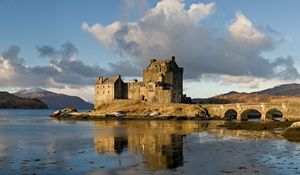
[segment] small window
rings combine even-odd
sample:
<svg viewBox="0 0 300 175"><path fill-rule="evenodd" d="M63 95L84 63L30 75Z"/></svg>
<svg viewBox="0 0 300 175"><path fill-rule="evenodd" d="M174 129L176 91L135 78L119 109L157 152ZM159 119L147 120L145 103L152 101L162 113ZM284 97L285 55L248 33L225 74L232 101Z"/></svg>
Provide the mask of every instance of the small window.
<svg viewBox="0 0 300 175"><path fill-rule="evenodd" d="M107 93L109 94L109 90Z"/></svg>
<svg viewBox="0 0 300 175"><path fill-rule="evenodd" d="M103 94L105 94L105 91L103 91Z"/></svg>

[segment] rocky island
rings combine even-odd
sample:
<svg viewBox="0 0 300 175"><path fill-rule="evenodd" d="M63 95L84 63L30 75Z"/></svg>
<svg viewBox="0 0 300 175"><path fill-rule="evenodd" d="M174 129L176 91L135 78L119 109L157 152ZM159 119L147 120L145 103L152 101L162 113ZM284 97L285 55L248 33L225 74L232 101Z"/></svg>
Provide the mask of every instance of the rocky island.
<svg viewBox="0 0 300 175"><path fill-rule="evenodd" d="M138 101L128 100L116 100L100 105L98 108L88 112L79 112L74 108L68 108L54 112L51 116L52 117L60 119L71 119L94 120L119 119L127 119L131 120L138 119L167 120L175 119L176 120L194 120L196 119L201 120L206 119L210 119L209 115L205 109L199 105L193 104L181 104L177 103L167 104L163 104L151 102Z"/></svg>
<svg viewBox="0 0 300 175"><path fill-rule="evenodd" d="M295 113L296 106L288 105L284 103L280 104L267 104L263 103L253 104L242 104L214 105L206 105L192 104L190 98L183 94L183 68L178 66L175 60L175 56L165 60L151 59L150 63L143 71L143 81L135 80L131 82L124 82L121 76L107 77L100 76L96 81L95 86L95 102L94 109L88 112L79 112L74 108L68 108L54 112L51 116L58 119L70 120L202 120L221 119L230 120L235 118L237 120L244 120L247 111L251 108L250 112L254 109L261 113L261 122L245 122L223 123L218 126L232 130L240 129L251 130L268 130L276 128L287 128L283 135L290 138L299 138L298 126L293 125L289 127L292 123L285 118L281 121L277 120L273 120L274 115L285 115Z"/></svg>
<svg viewBox="0 0 300 175"><path fill-rule="evenodd" d="M77 110L67 109L56 113L51 116L60 118L87 119L103 119L110 118L137 119L208 119L209 117L207 111L199 105L193 104L184 104L191 101L191 98L186 97L183 93L183 68L178 66L173 55L172 57L164 60L151 59L149 64L143 71L143 81L135 80L131 82L124 82L120 76L110 77L104 78L106 77L101 76L96 80L95 87L95 106L93 111L82 113L75 112Z"/></svg>

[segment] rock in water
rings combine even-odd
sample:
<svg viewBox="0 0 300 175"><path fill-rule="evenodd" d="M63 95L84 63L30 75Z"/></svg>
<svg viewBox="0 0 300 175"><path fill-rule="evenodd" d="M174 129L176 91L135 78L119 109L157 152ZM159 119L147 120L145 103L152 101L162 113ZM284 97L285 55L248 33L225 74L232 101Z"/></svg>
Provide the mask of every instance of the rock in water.
<svg viewBox="0 0 300 175"><path fill-rule="evenodd" d="M107 115L109 117L124 117L126 114L125 113L120 111L115 111L117 112L113 112Z"/></svg>
<svg viewBox="0 0 300 175"><path fill-rule="evenodd" d="M159 117L157 116L162 115L157 111L153 111L155 112L151 112L149 115L149 116L154 117Z"/></svg>
<svg viewBox="0 0 300 175"><path fill-rule="evenodd" d="M76 109L72 107L67 107L67 108L53 112L50 116L51 117L56 118L60 118L58 117L69 115L69 113L76 112L78 112L77 109Z"/></svg>
<svg viewBox="0 0 300 175"><path fill-rule="evenodd" d="M299 141L300 139L300 122L295 122L290 126L283 132L282 136L291 141Z"/></svg>

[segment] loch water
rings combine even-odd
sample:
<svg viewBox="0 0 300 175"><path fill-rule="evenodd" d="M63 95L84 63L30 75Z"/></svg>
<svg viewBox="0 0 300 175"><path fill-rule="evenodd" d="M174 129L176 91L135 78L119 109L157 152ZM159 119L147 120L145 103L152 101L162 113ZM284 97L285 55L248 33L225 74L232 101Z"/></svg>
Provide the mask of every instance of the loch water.
<svg viewBox="0 0 300 175"><path fill-rule="evenodd" d="M51 110L0 110L0 174L99 174L206 174L284 174L300 174L300 144L287 141L278 134L276 130L268 131L262 131L228 130L217 127L220 121L147 121L143 120L131 121L59 121L49 117Z"/></svg>

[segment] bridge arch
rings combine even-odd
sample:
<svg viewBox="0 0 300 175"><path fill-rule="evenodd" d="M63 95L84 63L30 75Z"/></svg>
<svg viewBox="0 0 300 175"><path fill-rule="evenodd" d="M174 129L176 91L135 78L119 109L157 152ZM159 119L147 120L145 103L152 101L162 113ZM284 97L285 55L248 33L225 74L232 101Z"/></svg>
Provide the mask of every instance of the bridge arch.
<svg viewBox="0 0 300 175"><path fill-rule="evenodd" d="M300 109L299 105L290 105L286 103L234 103L230 104L211 104L203 105L207 110L209 114L209 115L219 117L226 120L231 119L243 120L247 120L252 117L250 111L256 111L256 113L260 115L260 119L263 120L267 119L278 118L278 120L281 116L283 119L293 118L291 117L297 118L295 117L300 118ZM259 118L258 115L257 117L253 117L255 118ZM238 115L235 117L236 113Z"/></svg>
<svg viewBox="0 0 300 175"><path fill-rule="evenodd" d="M253 119L261 119L264 114L263 112L258 109L252 108L248 108L250 109L246 109L241 112L240 120L245 121Z"/></svg>
<svg viewBox="0 0 300 175"><path fill-rule="evenodd" d="M227 109L224 114L224 119L227 120L236 120L238 116L238 114L237 110L230 108L231 109Z"/></svg>
<svg viewBox="0 0 300 175"><path fill-rule="evenodd" d="M272 109L268 109L265 115L265 118L268 119L274 119L283 118L283 111L281 109L275 108L270 108Z"/></svg>

